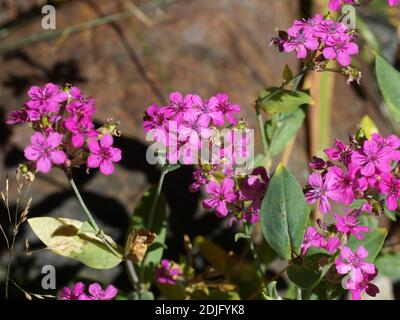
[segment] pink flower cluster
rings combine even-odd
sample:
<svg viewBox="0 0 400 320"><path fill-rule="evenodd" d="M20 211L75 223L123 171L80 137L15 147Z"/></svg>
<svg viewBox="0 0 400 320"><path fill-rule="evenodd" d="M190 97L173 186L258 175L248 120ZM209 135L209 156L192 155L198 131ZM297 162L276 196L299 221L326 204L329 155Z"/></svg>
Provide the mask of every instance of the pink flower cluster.
<svg viewBox="0 0 400 320"><path fill-rule="evenodd" d="M355 239L360 240L364 239L364 234L370 231L369 227L360 224L360 216L366 213L380 215L386 210L395 211L398 207L398 202L400 198L400 178L398 174L400 155L400 139L394 135L384 137L378 134L373 134L369 140L362 134L357 134L357 138L351 137L348 145L337 139L333 147L325 150L328 161L314 157L310 165L316 171L309 176L308 184L305 188L305 198L310 205L319 202L319 210L325 214L331 211L331 202L353 207L345 215L333 214L334 223L328 226L319 221L321 232L315 227L309 227L306 232L302 247L302 255L306 254L310 247L323 248L333 253L340 249L340 257L335 261L337 272L342 275L349 275L345 282L345 288L351 292L353 299L359 299L364 292L375 297L379 289L369 282L375 278L377 273L376 266L363 260L369 256L367 250L361 246L354 253L346 245L348 238L352 235Z"/></svg>
<svg viewBox="0 0 400 320"><path fill-rule="evenodd" d="M171 163L175 163L191 164L198 163L198 151L209 146L203 145L202 140L210 141L212 138L213 131L225 125L226 120L229 125L237 125L238 121L235 117L240 111L240 107L230 102L226 94L221 93L206 99L201 98L199 95L193 94L183 95L178 92L170 93L168 106L151 105L147 108L144 119L143 128L146 133L150 133L154 135L153 139L162 143L166 148L164 157ZM222 157L221 151L217 156Z"/></svg>
<svg viewBox="0 0 400 320"><path fill-rule="evenodd" d="M62 89L55 84L49 83L42 88L35 86L31 87L28 93L30 100L26 102L23 108L12 112L7 123L10 125L22 123L28 123L35 132L31 138L31 144L24 149L25 158L30 161L36 170L45 173L49 172L54 165L65 169L72 166L79 166L85 163L88 168L99 168L102 173L106 175L113 173L114 169L113 163L121 161L121 150L113 146L113 134L115 134L115 124L109 123L105 126L96 130L93 121L93 116L96 111L94 99L86 96L76 87Z"/></svg>
<svg viewBox="0 0 400 320"><path fill-rule="evenodd" d="M63 300L110 300L114 299L118 292L118 291L113 285L109 285L106 289L103 290L100 284L96 283L91 284L88 289L89 294L85 293L85 286L82 282L78 282L71 289L67 287L63 288L60 293L60 299Z"/></svg>
<svg viewBox="0 0 400 320"><path fill-rule="evenodd" d="M330 161L316 159L309 165L319 171L311 174L308 180L308 184L305 188L305 196L309 204L313 204L319 201L319 208L322 213L328 213L331 208L331 201L347 205L352 204L355 199L364 200L363 205L359 209L370 213L374 208L376 214L381 214L386 206L388 210L392 211L397 209L400 196L400 178L397 172L400 155L400 139L394 135L383 137L378 134L373 134L371 139L359 141L351 139L349 146L340 140L336 140L334 147L324 150ZM384 195L386 204L380 199L379 195Z"/></svg>
<svg viewBox="0 0 400 320"><path fill-rule="evenodd" d="M241 176L236 176L228 172L218 172L212 171L206 172L201 168L195 171L194 176L198 178L192 186L192 190L201 184L205 184L205 190L207 193L207 198L202 203L204 208L209 209L215 209L217 217L224 218L229 215L229 223L231 224L235 221L245 221L251 224L259 222L261 203L268 186L269 178L267 173L264 167L256 167L249 175Z"/></svg>
<svg viewBox="0 0 400 320"><path fill-rule="evenodd" d="M355 42L355 37L352 30L347 27L346 25L331 18L325 18L320 14L318 14L309 19L295 20L294 24L288 29L287 33L281 31L279 37L272 40L271 44L275 44L280 50L288 53L295 51L298 59L311 59L317 65L326 64L326 60L337 60L339 64L345 67L351 65L351 56L359 52L358 46Z"/></svg>
<svg viewBox="0 0 400 320"><path fill-rule="evenodd" d="M342 5L345 4L357 5L359 1L355 0L330 0L328 6L329 10L334 12L339 11ZM397 6L400 2L400 0L387 0L388 5L394 7L392 6ZM369 2L371 0L367 1Z"/></svg>
<svg viewBox="0 0 400 320"><path fill-rule="evenodd" d="M156 270L156 279L158 283L162 284L175 285L177 280L181 275L182 277L183 272L179 265L173 262L166 259L163 259L160 264L158 268Z"/></svg>

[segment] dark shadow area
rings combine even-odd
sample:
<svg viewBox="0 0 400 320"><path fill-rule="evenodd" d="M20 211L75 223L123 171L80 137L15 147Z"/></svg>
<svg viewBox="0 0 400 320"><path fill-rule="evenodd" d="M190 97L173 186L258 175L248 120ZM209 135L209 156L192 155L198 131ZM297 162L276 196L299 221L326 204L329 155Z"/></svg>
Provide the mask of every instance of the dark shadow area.
<svg viewBox="0 0 400 320"><path fill-rule="evenodd" d="M86 78L83 77L80 72L79 62L73 58L68 59L64 61L59 61L49 67L34 60L23 50L17 50L6 54L3 58L3 64L13 60L17 60L37 72L21 75L13 73L8 73L8 79L3 82L4 87L11 89L15 97L25 94L29 86L34 83L50 82L62 85L68 83L78 84L81 83L86 82Z"/></svg>

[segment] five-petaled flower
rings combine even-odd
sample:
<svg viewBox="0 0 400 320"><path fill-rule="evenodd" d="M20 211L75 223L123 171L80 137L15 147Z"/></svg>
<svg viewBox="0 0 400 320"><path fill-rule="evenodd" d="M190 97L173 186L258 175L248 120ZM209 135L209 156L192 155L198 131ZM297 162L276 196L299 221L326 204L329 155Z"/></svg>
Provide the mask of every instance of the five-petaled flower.
<svg viewBox="0 0 400 320"><path fill-rule="evenodd" d="M111 175L114 171L114 167L113 163L121 160L121 149L113 147L113 140L112 136L104 135L99 141L95 140L91 140L88 144L90 154L87 160L87 164L89 168L100 168L101 173L105 175Z"/></svg>

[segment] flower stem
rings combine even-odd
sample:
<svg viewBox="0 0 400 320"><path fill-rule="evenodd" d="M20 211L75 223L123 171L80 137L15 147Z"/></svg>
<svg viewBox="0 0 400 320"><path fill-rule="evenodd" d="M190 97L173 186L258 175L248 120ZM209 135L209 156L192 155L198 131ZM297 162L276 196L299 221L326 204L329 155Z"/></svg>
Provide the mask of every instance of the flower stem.
<svg viewBox="0 0 400 320"><path fill-rule="evenodd" d="M252 234L252 228L251 226L246 224L244 227L245 234L248 236L248 241L249 247L253 257L254 261L256 265L257 271L258 272L260 277L264 284L264 273L261 267L261 264L259 260L258 254L251 236Z"/></svg>
<svg viewBox="0 0 400 320"><path fill-rule="evenodd" d="M151 231L153 224L155 212L158 205L159 200L161 193L162 188L164 180L165 177L168 172L166 170L162 170L161 173L157 188L156 193L154 200L149 216L149 218L147 226L149 230L150 231Z"/></svg>
<svg viewBox="0 0 400 320"><path fill-rule="evenodd" d="M264 123L263 119L262 114L258 106L256 106L257 119L260 132L263 149L264 156L267 158L266 161L267 162L269 151L265 130Z"/></svg>
<svg viewBox="0 0 400 320"><path fill-rule="evenodd" d="M75 183L71 174L70 173L66 173L72 188L78 200L78 201L87 217L90 224L97 233L101 232L100 231L100 229L94 219L90 211L87 207Z"/></svg>

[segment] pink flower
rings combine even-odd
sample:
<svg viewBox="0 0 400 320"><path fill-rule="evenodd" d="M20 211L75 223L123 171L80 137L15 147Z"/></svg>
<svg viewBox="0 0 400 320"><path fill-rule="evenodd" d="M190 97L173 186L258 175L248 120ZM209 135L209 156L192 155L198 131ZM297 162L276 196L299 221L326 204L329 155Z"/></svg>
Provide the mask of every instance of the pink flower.
<svg viewBox="0 0 400 320"><path fill-rule="evenodd" d="M324 40L333 35L338 35L345 34L348 30L347 26L340 22L338 22L334 20L328 19L330 20L325 20L316 25L314 29L314 35Z"/></svg>
<svg viewBox="0 0 400 320"><path fill-rule="evenodd" d="M226 217L229 211L227 207L227 203L232 203L236 200L236 196L233 191L235 183L233 179L229 178L225 178L222 182L221 185L214 181L209 181L206 186L206 191L210 197L202 202L204 207L208 209L214 208L216 209L216 213L218 217Z"/></svg>
<svg viewBox="0 0 400 320"><path fill-rule="evenodd" d="M377 273L376 271L374 274L365 274L363 279L359 282L355 282L350 279L346 281L346 288L350 291L352 299L353 300L361 300L361 297L364 292L369 295L373 297L375 297L379 292L379 290L377 286L369 282L371 281L376 277Z"/></svg>
<svg viewBox="0 0 400 320"><path fill-rule="evenodd" d="M33 121L40 119L41 114L46 113L56 113L59 111L61 103L67 100L68 94L60 89L57 85L51 83L47 83L42 90L39 86L32 86L28 92L28 95L31 99L26 104L29 109L28 113L30 117Z"/></svg>
<svg viewBox="0 0 400 320"><path fill-rule="evenodd" d="M388 4L393 7L393 6L397 6L400 2L400 0L387 0Z"/></svg>
<svg viewBox="0 0 400 320"><path fill-rule="evenodd" d="M113 285L109 285L106 289L103 290L99 283L94 283L90 285L88 290L90 294L89 299L92 300L111 300L117 295L118 291Z"/></svg>
<svg viewBox="0 0 400 320"><path fill-rule="evenodd" d="M147 108L146 113L144 120L143 126L144 130L146 133L151 130L154 129L162 129L167 131L168 120L170 119L172 115L172 111L169 109L165 107L161 107L156 105L152 105Z"/></svg>
<svg viewBox="0 0 400 320"><path fill-rule="evenodd" d="M349 35L342 33L343 34L335 34L328 37L325 41L325 47L323 51L323 54L326 59L335 59L343 66L347 66L351 64L351 60L350 56L359 53L358 45L350 40L353 39Z"/></svg>
<svg viewBox="0 0 400 320"><path fill-rule="evenodd" d="M338 139L336 139L334 146L334 147L326 149L324 151L328 156L331 161L338 161L343 162L346 166L350 164L352 151L350 147Z"/></svg>
<svg viewBox="0 0 400 320"><path fill-rule="evenodd" d="M5 122L9 125L11 125L18 124L27 122L29 117L28 116L27 112L23 109L19 109L19 110L12 111L10 114L10 119Z"/></svg>
<svg viewBox="0 0 400 320"><path fill-rule="evenodd" d="M359 167L361 174L367 177L373 176L377 173L387 173L391 171L391 165L390 161L391 153L390 151L389 153L387 148L380 148L374 139L365 141L362 149L360 150L354 151L351 158L353 163Z"/></svg>
<svg viewBox="0 0 400 320"><path fill-rule="evenodd" d="M382 174L381 179L379 183L379 189L383 194L387 195L386 200L387 206L389 210L393 211L397 209L398 207L398 201L400 198L400 179L396 176L393 175L389 173Z"/></svg>
<svg viewBox="0 0 400 320"><path fill-rule="evenodd" d="M58 149L62 142L62 135L56 132L50 133L47 138L39 132L37 132L31 136L31 145L25 148L24 153L27 160L36 161L37 170L46 173L50 171L52 164L59 165L63 164L67 159L67 157L64 151Z"/></svg>
<svg viewBox="0 0 400 320"><path fill-rule="evenodd" d="M189 109L192 105L191 99L191 95L187 95L184 98L180 92L174 92L169 95L169 97L170 101L168 106L166 108L168 114L178 122L180 122L185 114Z"/></svg>
<svg viewBox="0 0 400 320"><path fill-rule="evenodd" d="M183 274L183 272L181 268L173 262L166 259L163 259L160 264L160 265L156 270L156 278L158 283L163 284L175 285L176 283L177 278Z"/></svg>
<svg viewBox="0 0 400 320"><path fill-rule="evenodd" d="M101 173L105 175L111 175L114 171L114 167L113 163L121 161L121 149L113 147L113 140L112 136L105 135L101 138L100 143L96 140L89 141L88 146L90 154L87 160L87 164L89 168L100 168Z"/></svg>
<svg viewBox="0 0 400 320"><path fill-rule="evenodd" d="M331 236L327 241L324 247L328 252L332 253L332 254L336 252L337 248L338 249L341 244L341 243L340 239L336 236Z"/></svg>
<svg viewBox="0 0 400 320"><path fill-rule="evenodd" d="M233 104L229 101L228 95L222 93L215 95L219 102L217 106L216 107L216 114L214 117L214 123L217 125L223 125L224 123L224 116L227 118L228 122L232 124L236 124L237 123L237 119L235 118L235 114L240 112L240 106Z"/></svg>
<svg viewBox="0 0 400 320"><path fill-rule="evenodd" d="M314 51L318 49L319 45L317 38L315 38L313 31L309 29L300 29L300 31L297 27L289 28L288 33L290 36L288 41L283 45L285 52L289 52L296 51L298 59L304 59L307 55L307 50Z"/></svg>
<svg viewBox="0 0 400 320"><path fill-rule="evenodd" d="M70 103L66 105L66 110L74 117L79 119L81 118L88 117L92 117L96 111L95 104L95 99L91 97L86 97L80 94L80 90L78 95L75 91L75 94L73 96L77 97L79 99L76 101L70 102Z"/></svg>
<svg viewBox="0 0 400 320"><path fill-rule="evenodd" d="M320 200L319 208L322 213L326 213L330 211L331 207L329 200L330 199L337 201L341 200L338 194L335 190L333 190L334 178L333 173L328 172L323 178L320 173L314 172L309 176L308 180L308 184L306 188L305 198L309 204L314 204L318 200Z"/></svg>
<svg viewBox="0 0 400 320"><path fill-rule="evenodd" d="M215 125L219 125L217 124L221 122L221 116L222 116L221 112L217 109L219 105L219 100L215 97L210 97L209 99L203 100L200 96L196 95L191 95L191 101L193 110L195 110L198 114L207 115L212 121Z"/></svg>
<svg viewBox="0 0 400 320"><path fill-rule="evenodd" d="M308 19L295 20L293 27L297 28L299 30L303 29L309 31L307 30L311 30L313 32L314 32L314 28L318 25L323 21L324 21L324 18L322 14L318 14L313 17Z"/></svg>
<svg viewBox="0 0 400 320"><path fill-rule="evenodd" d="M334 217L336 221L336 227L338 231L347 235L352 234L356 237L357 240L361 240L365 237L362 234L362 232L369 232L369 227L365 226L359 226L359 223L354 215L350 214L343 216L336 214L335 213Z"/></svg>
<svg viewBox="0 0 400 320"><path fill-rule="evenodd" d="M329 10L335 12L339 10L342 4L342 3L351 4L356 4L355 0L330 0L328 6Z"/></svg>
<svg viewBox="0 0 400 320"><path fill-rule="evenodd" d="M89 298L84 292L85 286L82 282L78 282L73 286L72 291L70 288L66 287L63 288L60 293L60 299L63 300L89 300Z"/></svg>
<svg viewBox="0 0 400 320"><path fill-rule="evenodd" d="M312 227L310 226L308 227L307 227L303 242L301 247L301 251L302 255L306 254L309 248L313 247L318 248L324 248L326 244L326 242L324 238L318 231L316 227Z"/></svg>
<svg viewBox="0 0 400 320"><path fill-rule="evenodd" d="M64 127L68 129L72 134L72 144L75 148L79 148L83 146L87 138L96 138L99 133L94 129L94 125L91 119L86 117L79 119L73 117L68 119L64 123Z"/></svg>
<svg viewBox="0 0 400 320"><path fill-rule="evenodd" d="M363 246L359 246L355 253L350 248L346 247L342 249L339 257L335 260L336 269L339 274L350 274L351 281L359 283L364 280L364 274L374 274L376 271L375 265L364 261L365 258L368 257L368 252Z"/></svg>
<svg viewBox="0 0 400 320"><path fill-rule="evenodd" d="M190 110L184 115L182 124L179 128L179 134L189 137L193 134L195 135L199 143L202 136L208 138L211 134L211 130L209 129L210 121L210 117L205 114L200 114L194 111L195 110Z"/></svg>

